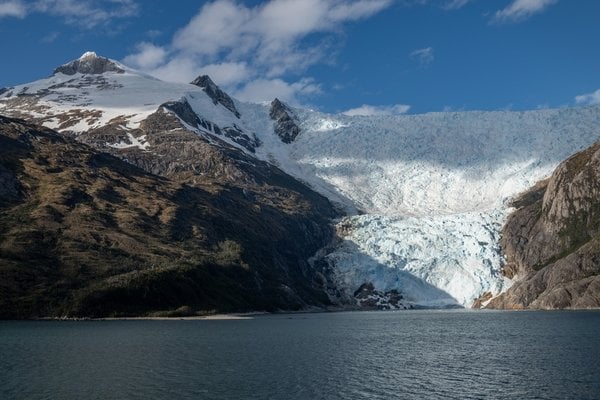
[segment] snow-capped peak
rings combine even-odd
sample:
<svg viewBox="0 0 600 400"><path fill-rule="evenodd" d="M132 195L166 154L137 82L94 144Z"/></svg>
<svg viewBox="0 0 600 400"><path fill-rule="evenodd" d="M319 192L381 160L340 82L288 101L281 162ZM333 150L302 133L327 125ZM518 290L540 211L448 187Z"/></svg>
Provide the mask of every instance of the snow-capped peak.
<svg viewBox="0 0 600 400"><path fill-rule="evenodd" d="M79 58L59 67L54 70L54 74L61 73L67 75L73 75L77 73L86 74L102 74L106 72L111 72L122 73L126 71L119 63L104 57L98 56L95 52L87 51Z"/></svg>
<svg viewBox="0 0 600 400"><path fill-rule="evenodd" d="M98 58L96 52L92 51L87 51L79 58L80 62L82 60L93 58Z"/></svg>

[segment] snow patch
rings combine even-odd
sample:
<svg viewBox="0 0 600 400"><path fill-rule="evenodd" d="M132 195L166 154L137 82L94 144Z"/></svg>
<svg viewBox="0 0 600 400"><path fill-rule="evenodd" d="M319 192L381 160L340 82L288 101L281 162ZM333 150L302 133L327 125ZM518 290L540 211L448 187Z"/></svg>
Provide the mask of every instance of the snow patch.
<svg viewBox="0 0 600 400"><path fill-rule="evenodd" d="M142 135L138 137L134 137L131 133L127 133L127 138L128 136L129 143L121 141L122 142L111 144L107 143L106 145L113 148L119 149L123 149L136 147L142 150L147 150L150 144L146 140L146 135Z"/></svg>
<svg viewBox="0 0 600 400"><path fill-rule="evenodd" d="M97 58L97 54L95 52L91 51L86 51L79 59L79 60L83 60L91 58Z"/></svg>

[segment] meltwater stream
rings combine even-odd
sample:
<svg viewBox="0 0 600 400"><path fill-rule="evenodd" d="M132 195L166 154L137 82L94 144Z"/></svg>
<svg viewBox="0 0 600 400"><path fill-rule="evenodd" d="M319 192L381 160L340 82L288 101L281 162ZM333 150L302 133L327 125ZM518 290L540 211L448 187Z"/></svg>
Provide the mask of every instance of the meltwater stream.
<svg viewBox="0 0 600 400"><path fill-rule="evenodd" d="M0 322L0 398L5 399L160 399L188 398L199 399L515 399L600 399L600 312L485 312L463 311L410 311L406 312L358 312L261 316L246 320L94 321Z"/></svg>

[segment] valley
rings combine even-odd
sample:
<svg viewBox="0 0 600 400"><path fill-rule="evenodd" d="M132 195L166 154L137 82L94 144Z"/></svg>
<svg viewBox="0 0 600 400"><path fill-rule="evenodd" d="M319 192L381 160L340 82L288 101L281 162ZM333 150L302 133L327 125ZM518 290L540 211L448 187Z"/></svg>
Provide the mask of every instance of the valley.
<svg viewBox="0 0 600 400"><path fill-rule="evenodd" d="M80 58L57 68L49 78L3 90L0 96L0 115L28 121L5 120L2 129L31 130L30 123L56 130L76 150L111 155L111 164L134 169L154 183L124 195L128 199L164 186L148 198L163 204L137 215L141 222L154 217L150 225L137 224L135 240L148 244L143 253L153 254L166 243L179 247L181 240L186 252L218 253L221 243L235 243L243 271L246 265L256 275L232 274L220 294L229 300L192 301L195 295L223 282L218 276L190 290L192 294L137 309L114 308L98 311L98 315L129 315L189 306L193 309L240 310L281 310L337 307L386 309L434 307L509 306L496 299L525 277L508 273L503 228L516 207L512 200L549 176L562 161L600 140L600 106L514 112L450 112L400 116L345 116L292 107L277 100L261 104L241 102L227 95L206 75L189 84L167 83L131 69L115 61L87 52ZM2 168L10 170L3 194L2 247L12 249L16 230L12 217L17 207L26 209L36 232L59 232L58 243L65 229L62 218L82 210L73 205L49 226L40 226L39 200L28 180L47 180L16 169L3 147ZM18 281L21 268L31 263L25 246L15 254L3 252L2 264ZM150 268L152 256L122 266L101 277ZM98 202L89 177L76 190L92 197L76 196L75 203ZM73 309L66 302L47 312L84 315L89 311ZM242 282L245 289L236 301L223 293ZM55 159L47 168L70 170L68 159ZM105 187L114 191L132 172L125 172ZM165 252L159 258L168 264L173 257L188 257L186 253ZM165 235L148 242L143 235L167 229ZM177 225L160 213L169 208L175 210ZM63 258L64 248L48 247L54 257ZM369 289L360 296L377 300L358 302L356 295L362 287ZM123 261L118 258L105 260L109 270ZM89 247L107 242L90 235ZM28 157L39 159L37 143ZM16 181L21 194L16 198L11 185ZM92 229L111 231L110 223ZM81 268L72 256L69 268ZM80 164L80 174L92 173ZM107 247L120 248L117 239ZM582 306L597 307L593 300ZM22 144L22 136L10 138ZM110 198L101 205L110 208ZM574 306L563 302L555 307ZM265 296L265 279L270 293ZM32 136L25 143L36 143Z"/></svg>

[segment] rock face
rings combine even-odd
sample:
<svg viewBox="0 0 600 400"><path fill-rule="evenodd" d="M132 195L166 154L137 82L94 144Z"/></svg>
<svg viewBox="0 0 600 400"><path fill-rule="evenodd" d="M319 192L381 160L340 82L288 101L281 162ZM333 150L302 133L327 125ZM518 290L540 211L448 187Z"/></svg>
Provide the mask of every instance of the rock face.
<svg viewBox="0 0 600 400"><path fill-rule="evenodd" d="M202 75L197 78L190 83L204 89L205 93L213 100L214 104L221 104L230 111L239 119L241 115L235 106L234 102L229 95L220 89L211 79L208 75Z"/></svg>
<svg viewBox="0 0 600 400"><path fill-rule="evenodd" d="M300 132L297 119L292 110L278 99L277 98L271 103L270 118L275 121L275 132L284 143L292 143Z"/></svg>
<svg viewBox="0 0 600 400"><path fill-rule="evenodd" d="M354 297L359 308L364 309L385 310L408 309L413 308L412 304L403 302L403 297L396 289L384 292L377 291L371 282L367 282L360 286L354 293Z"/></svg>
<svg viewBox="0 0 600 400"><path fill-rule="evenodd" d="M246 134L236 125L221 128L215 124L198 116L193 110L187 101L186 99L165 103L161 106L174 113L186 123L194 128L202 130L215 135L227 137L247 150L254 153L256 148L260 145L260 142L253 133Z"/></svg>
<svg viewBox="0 0 600 400"><path fill-rule="evenodd" d="M505 293L488 303L487 308L511 308L515 309L594 308L600 307L600 142L574 155L559 165L549 180L540 183L516 200L514 205L517 209L508 219L503 231L501 245L508 259L503 273L516 279L516 283Z"/></svg>
<svg viewBox="0 0 600 400"><path fill-rule="evenodd" d="M54 74L58 73L62 73L66 75L73 75L77 73L86 74L101 74L107 72L112 72L123 73L124 70L107 58L98 56L93 52L86 52L78 59L54 69Z"/></svg>
<svg viewBox="0 0 600 400"><path fill-rule="evenodd" d="M329 222L336 214L327 200L271 165L254 159L225 142L210 140L187 130L173 114L161 109L128 135L138 139L143 134L152 145L153 152L138 148L101 148L112 156L89 147L99 145L112 128L81 134L79 142L50 130L18 120L0 117L0 296L0 318L132 316L141 315L192 315L199 311L289 310L330 305L325 289L326 277L306 261L331 238L333 233Z"/></svg>

